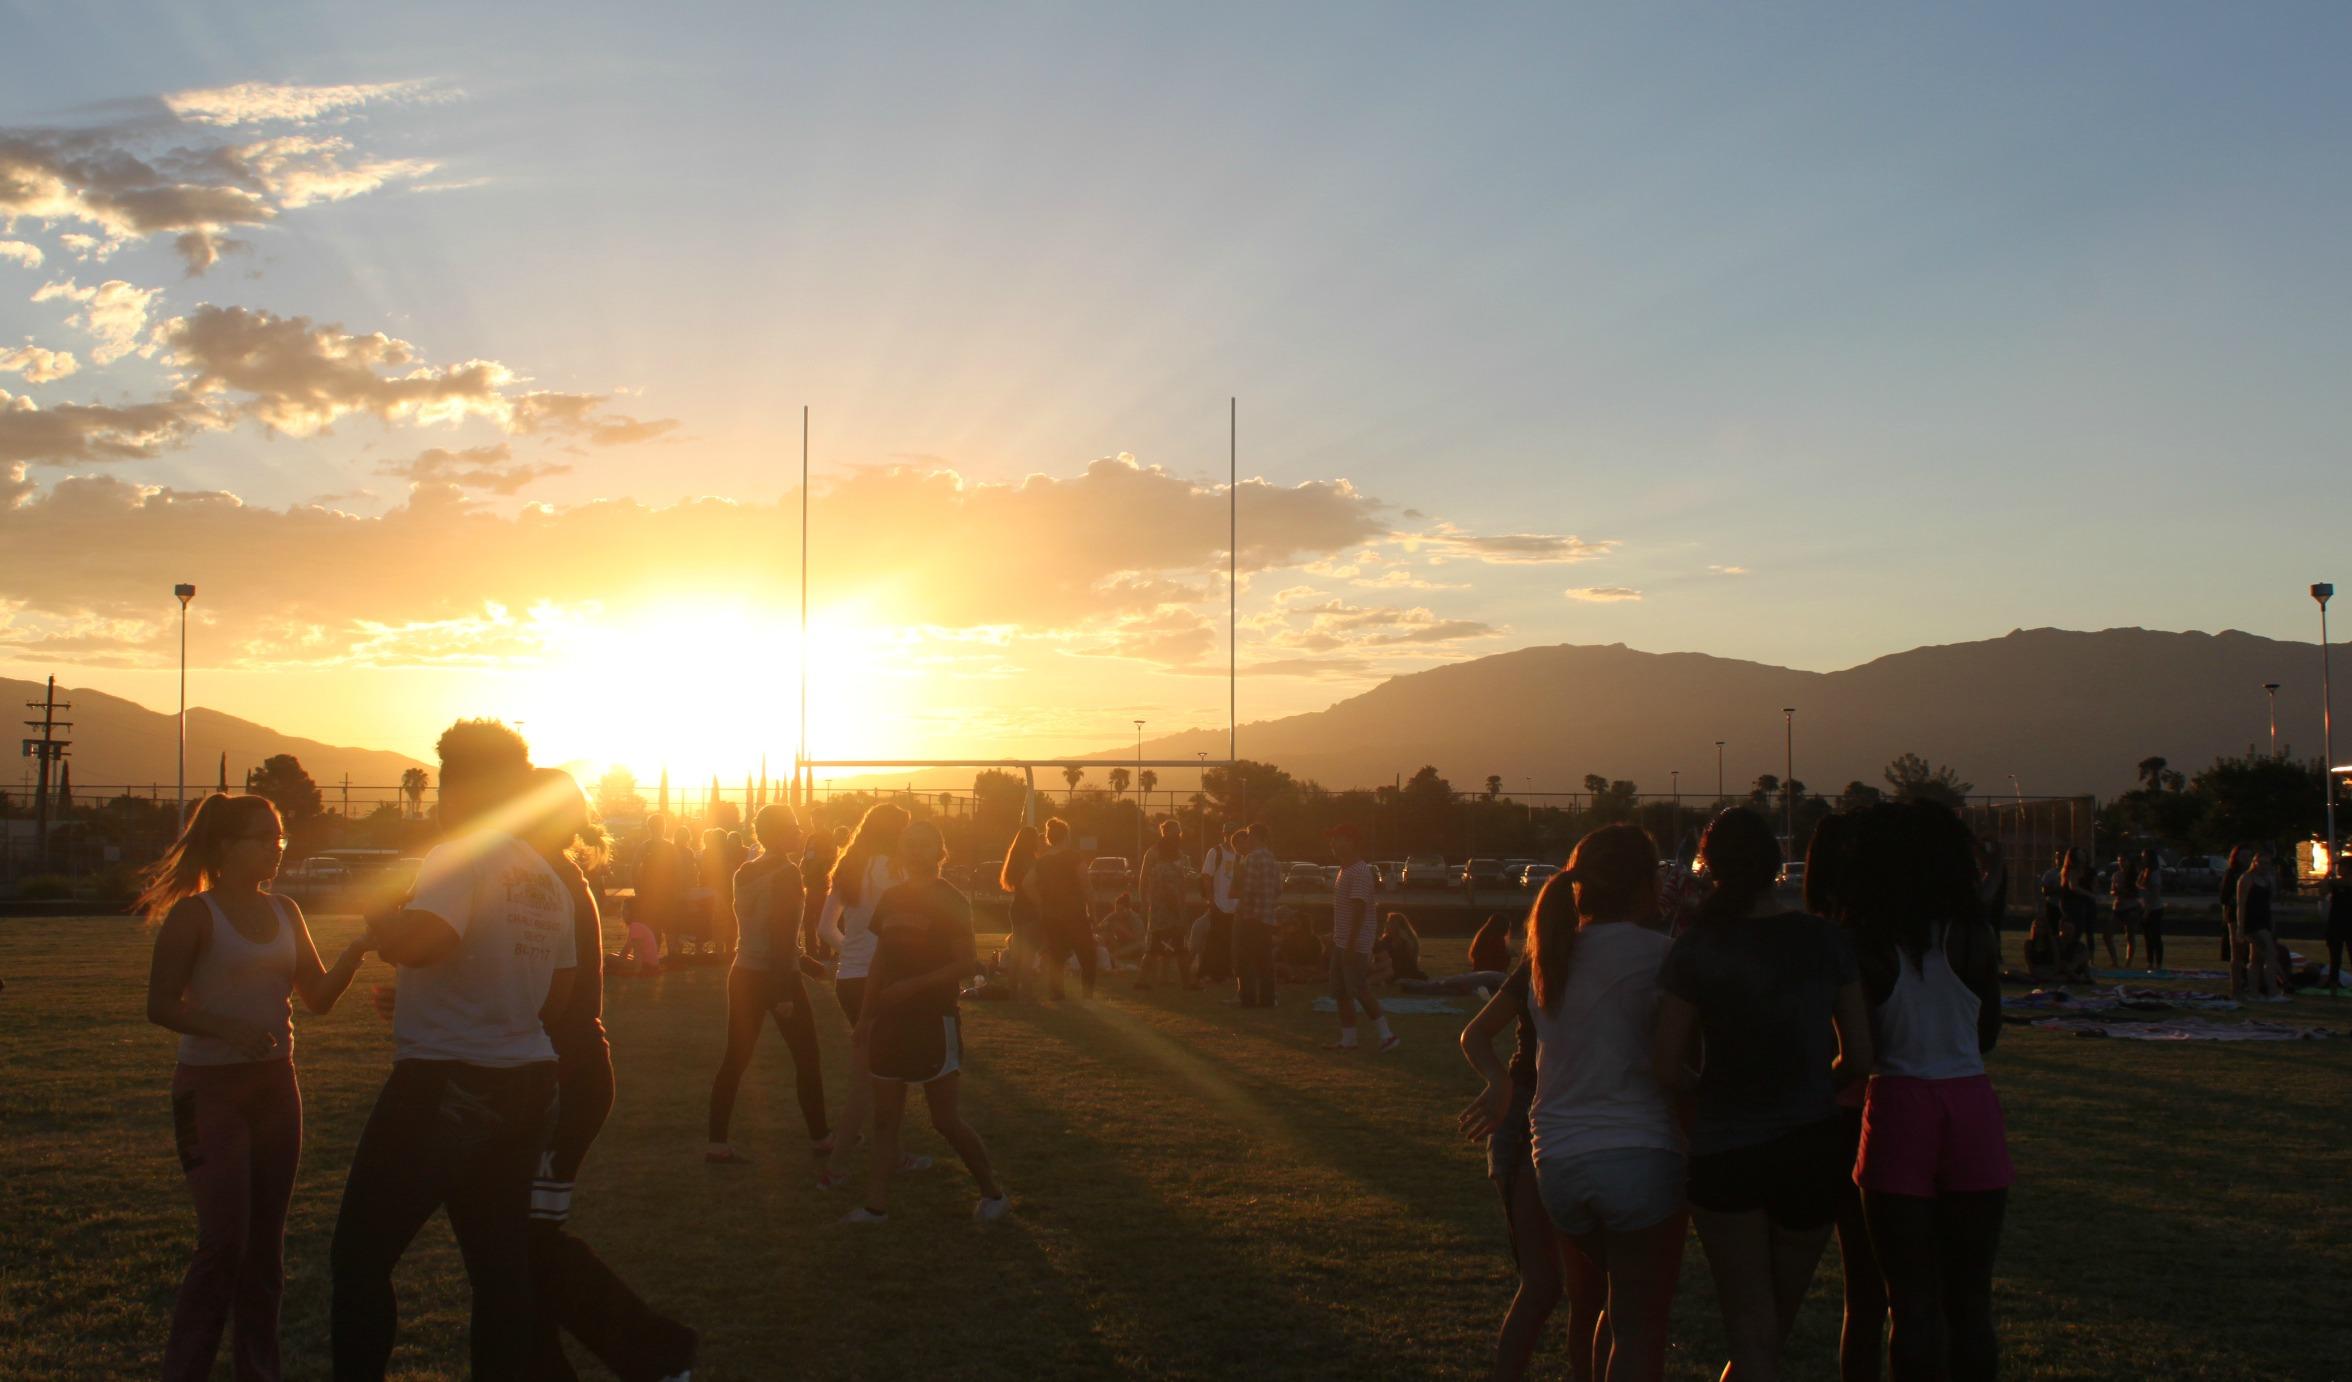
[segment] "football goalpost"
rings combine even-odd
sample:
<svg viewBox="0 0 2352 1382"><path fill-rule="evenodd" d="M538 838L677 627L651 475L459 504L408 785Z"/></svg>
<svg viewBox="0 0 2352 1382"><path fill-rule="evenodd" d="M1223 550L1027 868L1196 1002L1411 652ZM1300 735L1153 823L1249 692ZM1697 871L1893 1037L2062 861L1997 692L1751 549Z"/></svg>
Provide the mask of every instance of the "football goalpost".
<svg viewBox="0 0 2352 1382"><path fill-rule="evenodd" d="M1024 784L1024 824L1037 825L1037 769L1132 767L1137 770L1229 768L1237 760L1238 528L1237 399L1229 398L1228 435L1228 752L1224 758L1146 759L1139 754L1134 758L852 759L811 757L808 738L809 522L810 487L809 408L804 404L801 457L801 569L799 729L791 794L794 805L814 805L816 771L832 771L973 769L1020 773Z"/></svg>

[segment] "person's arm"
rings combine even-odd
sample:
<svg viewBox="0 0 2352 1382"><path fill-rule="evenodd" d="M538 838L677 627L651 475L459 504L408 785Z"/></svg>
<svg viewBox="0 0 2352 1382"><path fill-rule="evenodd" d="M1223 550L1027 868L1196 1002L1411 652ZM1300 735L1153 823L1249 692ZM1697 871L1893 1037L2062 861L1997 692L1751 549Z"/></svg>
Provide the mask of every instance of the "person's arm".
<svg viewBox="0 0 2352 1382"><path fill-rule="evenodd" d="M294 929L297 969L296 988L309 1012L322 1015L331 1012L355 978L358 969L369 949L368 935L365 929L344 948L331 968L322 966L306 921L298 905L286 898L284 904L291 916Z"/></svg>
<svg viewBox="0 0 2352 1382"><path fill-rule="evenodd" d="M805 894L797 870L788 866L777 869L770 887L769 925L771 963L782 963L799 950L805 901Z"/></svg>
<svg viewBox="0 0 2352 1382"><path fill-rule="evenodd" d="M1837 992L1833 1018L1841 1051L1832 1069L1835 1081L1841 1088L1866 1077L1874 1061L1874 1054L1866 1001L1860 981L1850 980L1841 984Z"/></svg>
<svg viewBox="0 0 2352 1382"><path fill-rule="evenodd" d="M1510 1080L1507 1066L1496 1056L1493 1045L1495 1038L1513 1022L1520 999L1508 985L1497 991L1463 1029L1458 1040L1466 1059L1485 1082L1482 1090L1459 1113L1456 1125L1466 1139L1475 1140L1485 1137L1498 1128L1509 1106Z"/></svg>
<svg viewBox="0 0 2352 1382"><path fill-rule="evenodd" d="M829 891L818 921L818 934L821 944L835 952L840 950L845 939L845 934L842 919L845 904L839 888L833 888Z"/></svg>
<svg viewBox="0 0 2352 1382"><path fill-rule="evenodd" d="M185 992L199 957L208 942L211 921L204 903L190 897L174 906L159 929L151 960L146 1012L149 1021L170 1031L222 1040L252 1060L268 1059L278 1047L274 1035L260 1024L201 1010L186 1002Z"/></svg>
<svg viewBox="0 0 2352 1382"><path fill-rule="evenodd" d="M575 969L569 965L551 970L549 986L544 1002L538 1013L538 1018L543 1027L557 1020L567 1007L575 985Z"/></svg>
<svg viewBox="0 0 2352 1382"><path fill-rule="evenodd" d="M442 917L413 908L371 924L371 947L391 963L407 967L425 967L439 962L455 951L461 940L459 933Z"/></svg>
<svg viewBox="0 0 2352 1382"><path fill-rule="evenodd" d="M1658 1082L1669 1094L1678 1096L1696 1087L1698 1067L1693 1057L1699 1031L1699 1014L1695 1006L1671 994L1661 993L1655 1022L1653 1052L1653 1072Z"/></svg>

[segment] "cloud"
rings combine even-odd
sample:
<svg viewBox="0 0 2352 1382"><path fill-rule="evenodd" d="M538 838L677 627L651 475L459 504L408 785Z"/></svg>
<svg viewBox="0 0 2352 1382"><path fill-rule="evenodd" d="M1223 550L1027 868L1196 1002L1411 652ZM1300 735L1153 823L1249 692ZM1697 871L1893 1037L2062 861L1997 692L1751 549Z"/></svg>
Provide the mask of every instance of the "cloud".
<svg viewBox="0 0 2352 1382"><path fill-rule="evenodd" d="M415 485L440 486L510 496L538 479L571 472L569 465L531 462L512 463L510 447L505 442L457 451L439 448L426 450L408 461L379 465L377 473L406 479Z"/></svg>
<svg viewBox="0 0 2352 1382"><path fill-rule="evenodd" d="M300 124L381 99L423 91L422 83L394 83L371 86L301 87L248 84L163 98L175 118L140 116L88 128L0 127L0 229L25 219L60 228L59 241L82 258L102 259L121 246L158 235L170 236L190 273L201 273L234 243L223 237L230 228L269 225L285 212L364 195L396 182L421 180L439 168L435 159L371 156L343 136L299 128L238 143L208 131L261 121Z"/></svg>
<svg viewBox="0 0 2352 1382"><path fill-rule="evenodd" d="M46 260L39 246L20 240L0 240L0 261L11 261L29 268L40 268Z"/></svg>
<svg viewBox="0 0 2352 1382"><path fill-rule="evenodd" d="M506 422L511 408L501 389L514 378L510 370L494 361L470 361L444 368L427 366L408 342L380 333L350 333L335 325L314 325L308 317L280 317L264 311L209 305L160 325L155 335L165 361L184 370L183 392L193 396L232 393L245 395L235 411L295 437L316 434L350 413L371 415L388 422L442 423L479 415Z"/></svg>
<svg viewBox="0 0 2352 1382"><path fill-rule="evenodd" d="M113 279L89 288L80 287L73 278L43 284L31 297L34 303L60 299L80 304L80 310L68 316L67 324L83 329L101 343L91 354L96 364L107 365L138 348L148 320L148 309L162 290L140 288L124 280Z"/></svg>
<svg viewBox="0 0 2352 1382"><path fill-rule="evenodd" d="M798 494L765 504L701 500L660 508L622 499L501 514L470 502L458 481L514 464L495 446L405 462L414 486L403 503L373 518L314 504L279 510L245 505L232 495L157 488L106 475L74 476L43 489L25 479L27 452L87 459L153 451L176 429L218 424L190 398L146 410L0 408L0 485L0 596L49 621L145 618L157 580L198 571L215 654L230 662L382 663L531 651L551 626L516 614L501 623L485 611L578 610L586 602L626 602L658 590L768 591L783 606L798 583ZM1013 483L975 483L942 468L893 467L853 472L814 496L810 562L818 603L852 602L875 627L920 624L1170 665L1213 657L1222 641L1223 490L1115 458L1072 475L1032 475ZM1383 527L1376 503L1338 483L1278 489L1255 481L1243 484L1244 541L1272 561L1317 555L1309 535L1344 535L1346 546ZM1452 636L1433 616L1409 615L1366 628L1363 638ZM1294 516L1292 529L1249 536L1250 513L1282 510ZM171 653L159 642L142 655L159 666ZM1215 618L1183 601L1204 594Z"/></svg>
<svg viewBox="0 0 2352 1382"><path fill-rule="evenodd" d="M1488 636L1500 632L1495 626L1473 620L1443 617L1424 607L1352 605L1341 599L1327 599L1319 603L1283 602L1278 617L1269 617L1263 641L1271 646L1313 654L1447 643Z"/></svg>
<svg viewBox="0 0 2352 1382"><path fill-rule="evenodd" d="M1588 542L1575 535L1520 533L1482 535L1468 534L1452 524L1440 522L1427 532L1395 534L1395 539L1410 553L1429 547L1439 558L1458 557L1504 565L1576 563L1609 555L1619 544L1614 540Z"/></svg>
<svg viewBox="0 0 2352 1382"><path fill-rule="evenodd" d="M363 84L309 85L249 82L229 86L172 93L161 98L164 105L178 118L198 124L226 126L264 122L310 122L379 102L416 100L435 94L435 84L425 79Z"/></svg>
<svg viewBox="0 0 2352 1382"><path fill-rule="evenodd" d="M28 382L37 384L49 382L70 376L80 367L71 352L59 352L32 345L25 346L0 351L0 373L21 373Z"/></svg>
<svg viewBox="0 0 2352 1382"><path fill-rule="evenodd" d="M1716 574L1735 577L1749 575L1749 569L1739 565L1732 565L1710 564L1708 570Z"/></svg>
<svg viewBox="0 0 2352 1382"><path fill-rule="evenodd" d="M1621 586L1572 587L1564 592L1567 598L1584 603L1611 603L1638 602L1644 597L1639 589Z"/></svg>
<svg viewBox="0 0 2352 1382"><path fill-rule="evenodd" d="M151 458L194 431L214 424L201 410L179 400L123 406L66 404L42 409L33 400L0 390L0 466L19 466L28 462L57 464ZM12 484L22 485L22 475L18 472Z"/></svg>
<svg viewBox="0 0 2352 1382"><path fill-rule="evenodd" d="M673 431L679 424L675 419L641 420L630 415L602 416L601 411L609 399L595 395L542 391L523 394L512 401L510 429L521 434L548 433L577 436L599 446L631 444L651 440Z"/></svg>
<svg viewBox="0 0 2352 1382"><path fill-rule="evenodd" d="M182 233L173 240L174 248L185 264L188 277L200 276L226 254L248 252L251 247L249 242L230 238L208 228Z"/></svg>

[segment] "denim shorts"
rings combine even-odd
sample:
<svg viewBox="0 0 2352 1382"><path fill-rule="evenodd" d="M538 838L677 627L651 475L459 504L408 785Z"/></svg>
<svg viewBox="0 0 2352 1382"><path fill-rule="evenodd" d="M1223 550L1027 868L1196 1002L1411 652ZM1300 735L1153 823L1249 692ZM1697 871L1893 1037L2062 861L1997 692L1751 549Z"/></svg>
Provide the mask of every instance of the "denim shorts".
<svg viewBox="0 0 2352 1382"><path fill-rule="evenodd" d="M1539 1158L1536 1164L1540 1196L1555 1226L1564 1234L1578 1236L1601 1230L1633 1232L1660 1224L1685 1208L1686 1160L1681 1152L1657 1148L1626 1148L1565 1157Z"/></svg>

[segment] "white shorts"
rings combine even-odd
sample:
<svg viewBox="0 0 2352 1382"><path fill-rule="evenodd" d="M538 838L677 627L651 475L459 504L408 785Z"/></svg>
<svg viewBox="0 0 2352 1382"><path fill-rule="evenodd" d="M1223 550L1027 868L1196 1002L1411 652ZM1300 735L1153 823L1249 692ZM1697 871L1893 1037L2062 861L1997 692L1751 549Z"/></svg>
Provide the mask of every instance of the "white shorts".
<svg viewBox="0 0 2352 1382"><path fill-rule="evenodd" d="M958 1073L962 1061L958 1018L948 1015L934 1020L900 1023L878 1022L872 1037L870 1068L875 1078L898 1083L925 1085Z"/></svg>

